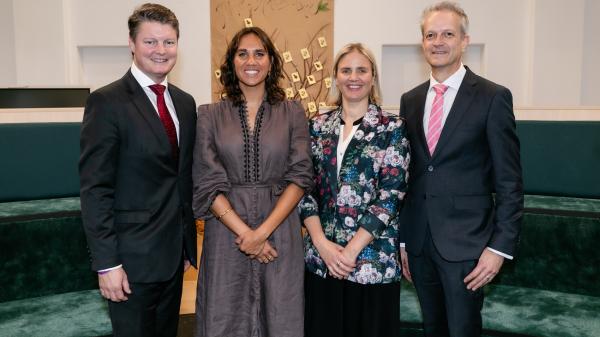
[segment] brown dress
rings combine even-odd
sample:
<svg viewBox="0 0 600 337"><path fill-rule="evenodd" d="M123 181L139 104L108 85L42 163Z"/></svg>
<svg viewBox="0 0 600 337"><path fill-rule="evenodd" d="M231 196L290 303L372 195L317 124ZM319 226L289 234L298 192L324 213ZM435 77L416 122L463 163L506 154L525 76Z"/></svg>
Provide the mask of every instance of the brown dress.
<svg viewBox="0 0 600 337"><path fill-rule="evenodd" d="M230 101L223 101L218 103L199 106L193 172L194 186L193 205L195 216L206 220L204 238L196 300L197 337L303 337L303 329L303 280L304 268L300 221L297 212L293 211L273 233L269 240L280 256L270 263L262 264L241 252L234 242L236 237L229 229L210 214L209 207L220 192L225 195L238 215L252 228L259 226L272 210L278 197L289 183L293 183L306 190L310 190L313 185L313 170L310 154L310 141L307 121L300 103L287 101L274 105L264 102L256 117L254 130L249 130L245 108L234 107Z"/></svg>

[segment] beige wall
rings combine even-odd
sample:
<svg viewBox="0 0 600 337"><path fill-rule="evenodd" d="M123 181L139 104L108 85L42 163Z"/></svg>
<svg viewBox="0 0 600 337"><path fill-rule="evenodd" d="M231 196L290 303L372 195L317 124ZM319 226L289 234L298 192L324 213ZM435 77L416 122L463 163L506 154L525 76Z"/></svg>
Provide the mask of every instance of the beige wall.
<svg viewBox="0 0 600 337"><path fill-rule="evenodd" d="M3 47L0 53L0 87L5 86L14 85L16 82L16 72L15 53L12 51L14 47L14 34L13 11L12 1L0 0L0 41L2 41Z"/></svg>
<svg viewBox="0 0 600 337"><path fill-rule="evenodd" d="M0 75L17 69L12 82L0 81L0 86L89 86L94 89L122 76L131 64L127 44L128 38L127 19L134 8L145 1L119 0L94 1L90 0L0 0L0 20L4 26L10 21L1 19L11 18L14 38L0 54L14 55L16 62L0 62ZM181 33L178 62L169 79L192 94L199 103L210 101L210 53L209 0L173 0L160 2L173 10L179 18ZM92 58L93 66L102 76L96 78L87 76L83 56L95 53L105 56L104 60L100 57ZM10 27L2 32L10 35ZM5 13L3 8L15 8Z"/></svg>
<svg viewBox="0 0 600 337"><path fill-rule="evenodd" d="M596 0L461 0L461 4L470 16L472 42L481 46L481 74L512 89L516 106L600 106L600 62L595 61L600 57L600 20L600 3ZM126 21L133 8L144 1L120 0L0 0L0 36L7 47L0 64L0 85L61 86L88 85L95 88L121 76L129 65ZM419 18L423 7L434 1L412 0L379 0L368 2L361 0L338 0L335 5L334 22L334 51L349 41L362 41L372 48L381 66L383 45L405 45L418 46L420 41ZM209 0L163 0L162 3L174 10L180 19L182 36L180 41L179 60L170 80L192 93L198 104L210 101L210 31ZM82 55L99 52L94 63L85 65ZM406 88L384 88L384 95L397 94ZM93 68L105 76L97 77L84 73ZM397 70L389 68L381 71L394 77ZM419 76L407 82L415 84L425 79Z"/></svg>
<svg viewBox="0 0 600 337"><path fill-rule="evenodd" d="M210 29L209 0L168 0L159 2L174 11L180 22L180 35L178 63L168 79L193 94L198 104L210 101ZM75 74L70 84L79 84L78 80L84 77L82 72L78 49L83 47L122 46L127 46L128 38L127 19L135 7L147 1L117 0L89 1L70 0L64 0L66 7L70 7L72 21L70 29L73 33L73 38L69 45L74 55L71 67ZM114 80L123 75L129 66L129 62L114 76ZM104 83L86 83L94 87ZM110 69L115 69L115 65L106 65Z"/></svg>
<svg viewBox="0 0 600 337"><path fill-rule="evenodd" d="M598 19L600 14L600 1L586 1L584 12L584 26L582 40L585 50L583 54L582 68L583 72L581 90L581 105L599 105L600 95L600 62L597 60L600 60L600 20Z"/></svg>
<svg viewBox="0 0 600 337"><path fill-rule="evenodd" d="M584 9L586 1L576 0L572 1L556 0L535 1L533 53L531 88L531 102L537 105L576 105L581 104L581 83L584 70L582 64L585 47L583 43L583 30L585 23Z"/></svg>
<svg viewBox="0 0 600 337"><path fill-rule="evenodd" d="M14 51L16 63L16 85L23 86L40 84L41 85L62 85L69 84L66 80L66 73L68 65L65 50L65 39L68 32L65 28L66 23L63 11L62 1L56 0L37 1L33 0L12 1L13 8L14 38L14 49L9 49Z"/></svg>
<svg viewBox="0 0 600 337"><path fill-rule="evenodd" d="M458 1L470 17L471 43L484 46L481 61L482 75L511 89L516 106L600 106L600 81L594 80L600 78L600 62L595 61L600 57L600 22L595 18L600 17L600 3L596 0L464 0ZM366 42L373 50L380 64L389 64L383 60L382 45L420 45L419 20L422 11L427 5L436 2L430 0L374 1L369 4L369 10L365 10L365 2L360 0L344 0L343 5L336 6L334 37L336 50L347 42L356 41ZM406 72L399 68L381 68L383 76L403 76ZM399 100L385 101L385 95L401 96L392 89L384 87L384 102L397 105ZM425 75L421 78L408 81L415 85L425 80ZM357 22L361 24L361 29L356 29ZM400 92L410 88L400 88Z"/></svg>

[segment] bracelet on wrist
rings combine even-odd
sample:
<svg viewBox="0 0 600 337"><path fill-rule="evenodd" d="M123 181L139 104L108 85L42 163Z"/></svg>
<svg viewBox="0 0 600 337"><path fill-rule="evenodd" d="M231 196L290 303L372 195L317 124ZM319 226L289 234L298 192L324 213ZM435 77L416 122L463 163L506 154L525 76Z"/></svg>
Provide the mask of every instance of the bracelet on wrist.
<svg viewBox="0 0 600 337"><path fill-rule="evenodd" d="M231 207L227 209L215 218L218 220L220 220L220 219L234 209L231 208Z"/></svg>

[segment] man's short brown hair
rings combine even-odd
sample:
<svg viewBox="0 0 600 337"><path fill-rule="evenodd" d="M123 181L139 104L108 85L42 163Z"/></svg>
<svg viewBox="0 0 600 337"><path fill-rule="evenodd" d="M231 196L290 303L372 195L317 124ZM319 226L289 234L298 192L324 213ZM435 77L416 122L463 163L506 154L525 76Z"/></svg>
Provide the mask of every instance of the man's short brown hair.
<svg viewBox="0 0 600 337"><path fill-rule="evenodd" d="M139 30L139 27L142 22L157 22L171 25L176 32L178 39L179 37L179 23L177 18L171 10L159 4L145 3L134 10L133 14L128 18L129 36L134 41Z"/></svg>

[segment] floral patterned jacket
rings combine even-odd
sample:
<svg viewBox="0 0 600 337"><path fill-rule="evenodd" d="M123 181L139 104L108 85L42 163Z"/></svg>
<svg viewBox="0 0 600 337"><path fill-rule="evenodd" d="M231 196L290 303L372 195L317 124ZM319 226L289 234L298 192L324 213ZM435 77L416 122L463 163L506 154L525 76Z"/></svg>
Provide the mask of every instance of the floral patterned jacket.
<svg viewBox="0 0 600 337"><path fill-rule="evenodd" d="M362 284L372 284L396 282L400 280L398 212L407 188L408 166L410 161L409 146L403 118L382 111L378 106L371 104L346 150L338 178L336 154L341 116L341 108L320 115L310 120L311 143L316 185L312 193L301 200L299 207L302 220L313 215L319 215L326 238L344 247L351 239L359 227L363 227L374 236L374 240L358 254L355 270L349 275L348 280ZM327 277L327 267L312 242L309 235L305 236L305 263L308 271L323 277Z"/></svg>

